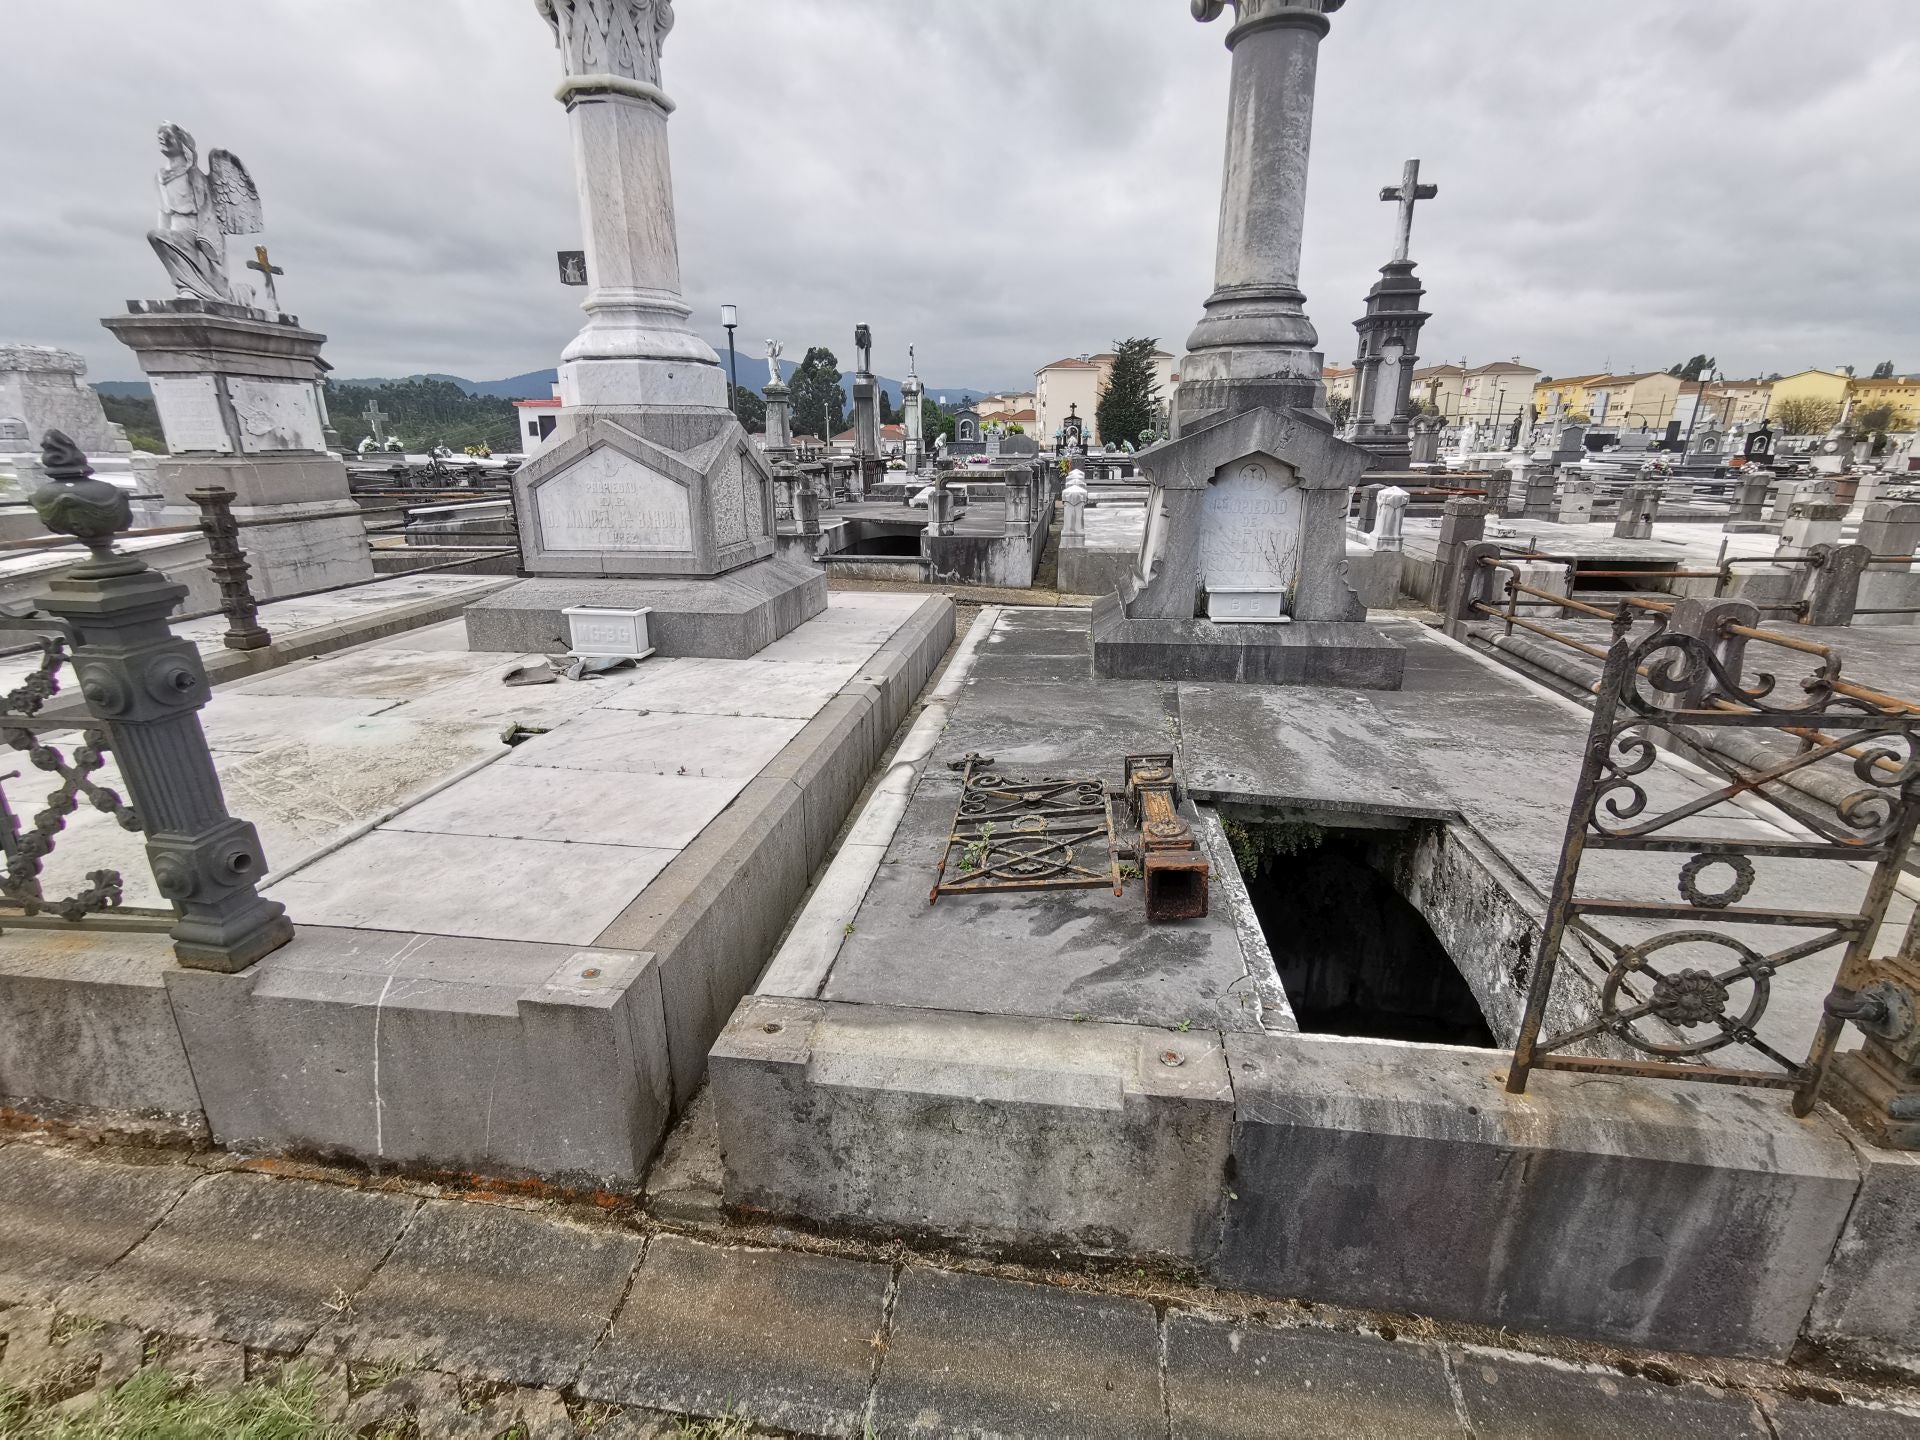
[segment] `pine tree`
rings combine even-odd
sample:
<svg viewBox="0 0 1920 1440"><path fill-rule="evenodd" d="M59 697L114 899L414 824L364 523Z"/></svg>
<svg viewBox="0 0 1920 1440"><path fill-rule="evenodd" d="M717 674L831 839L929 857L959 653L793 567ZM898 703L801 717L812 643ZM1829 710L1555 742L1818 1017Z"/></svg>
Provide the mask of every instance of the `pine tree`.
<svg viewBox="0 0 1920 1440"><path fill-rule="evenodd" d="M790 379L793 427L796 434L811 433L826 442L846 428L845 398L837 358L831 350L824 347L809 347L803 360Z"/></svg>
<svg viewBox="0 0 1920 1440"><path fill-rule="evenodd" d="M1095 419L1098 438L1107 445L1116 445L1124 441L1137 442L1142 434L1155 425L1160 390L1154 367L1157 338L1132 338L1115 343L1115 360L1106 385L1099 399Z"/></svg>
<svg viewBox="0 0 1920 1440"><path fill-rule="evenodd" d="M735 414L741 425L750 432L764 431L766 424L766 406L762 395L743 386L735 386L733 393L733 406Z"/></svg>

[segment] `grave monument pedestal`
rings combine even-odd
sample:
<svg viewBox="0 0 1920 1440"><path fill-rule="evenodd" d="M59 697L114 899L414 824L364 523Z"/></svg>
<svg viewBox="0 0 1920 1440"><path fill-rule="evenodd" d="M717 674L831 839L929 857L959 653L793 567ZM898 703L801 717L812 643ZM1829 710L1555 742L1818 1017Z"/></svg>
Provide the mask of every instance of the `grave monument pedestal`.
<svg viewBox="0 0 1920 1440"><path fill-rule="evenodd" d="M251 527L242 533L255 592L261 599L293 595L374 578L362 512L351 498L346 466L326 450L322 347L326 336L301 327L295 317L219 300L129 301L129 313L101 323L133 351L150 384L169 453L155 464L153 483L164 498L159 525L198 524L202 512L188 492L215 487L232 491L236 519L280 519L291 523Z"/></svg>
<svg viewBox="0 0 1920 1440"><path fill-rule="evenodd" d="M660 655L746 658L826 608L826 575L810 562L775 557L773 473L728 406L728 380L713 349L690 329L681 284L666 125L673 103L660 87L660 53L673 21L671 6L647 0L612 0L597 8L540 0L563 57L565 76L555 96L568 108L590 289L582 305L588 322L563 353L558 375L561 404L552 441L513 477L525 580L467 609L468 644L480 650L559 652L568 647L564 610L571 607L650 608L649 639Z"/></svg>
<svg viewBox="0 0 1920 1440"><path fill-rule="evenodd" d="M1326 409L1317 334L1305 313L1298 278L1318 46L1343 0L1233 0L1237 20L1226 40L1233 57L1228 134L1214 290L1188 343L1171 440L1141 453L1140 464L1152 487L1136 573L1120 592L1094 608L1093 667L1101 677L1399 688L1405 660L1401 646L1364 624L1366 609L1347 579L1346 537L1349 490L1370 462L1366 450L1336 438ZM1207 21L1223 15L1230 0L1199 0L1194 14Z"/></svg>

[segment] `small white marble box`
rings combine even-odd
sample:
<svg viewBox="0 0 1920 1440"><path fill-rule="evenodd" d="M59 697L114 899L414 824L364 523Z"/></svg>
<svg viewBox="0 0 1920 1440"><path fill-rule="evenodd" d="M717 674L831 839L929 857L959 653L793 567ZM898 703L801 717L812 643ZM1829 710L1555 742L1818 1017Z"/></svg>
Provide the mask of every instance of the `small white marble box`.
<svg viewBox="0 0 1920 1440"><path fill-rule="evenodd" d="M648 635L648 618L652 612L650 608L629 609L576 606L561 611L568 621L572 655L578 658L595 659L642 659L654 653Z"/></svg>
<svg viewBox="0 0 1920 1440"><path fill-rule="evenodd" d="M1286 613L1287 590L1283 587L1255 583L1241 584L1210 582L1207 594L1208 617L1216 623L1286 623L1290 617Z"/></svg>

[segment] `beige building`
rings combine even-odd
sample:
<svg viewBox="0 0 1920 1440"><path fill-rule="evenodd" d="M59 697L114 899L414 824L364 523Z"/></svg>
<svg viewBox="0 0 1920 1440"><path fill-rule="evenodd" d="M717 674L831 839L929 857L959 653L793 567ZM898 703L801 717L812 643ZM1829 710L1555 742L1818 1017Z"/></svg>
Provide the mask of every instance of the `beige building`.
<svg viewBox="0 0 1920 1440"><path fill-rule="evenodd" d="M1442 418L1450 422L1459 419L1464 381L1467 372L1463 365L1444 364L1415 368L1412 377L1411 400L1431 405Z"/></svg>
<svg viewBox="0 0 1920 1440"><path fill-rule="evenodd" d="M1535 387L1541 372L1536 368L1514 361L1489 364L1464 370L1461 375L1458 415L1446 417L1498 424L1509 423L1517 413L1531 410Z"/></svg>
<svg viewBox="0 0 1920 1440"><path fill-rule="evenodd" d="M1036 389L1032 398L1038 426L1035 437L1042 446L1050 446L1071 411L1081 417L1092 443L1106 443L1108 438L1098 435L1096 416L1098 402L1116 358L1112 352L1058 360L1036 372ZM1162 405L1171 411L1178 378L1173 371L1174 357L1163 351L1155 351L1154 366ZM1110 437L1116 444L1124 440L1137 441L1137 436Z"/></svg>
<svg viewBox="0 0 1920 1440"><path fill-rule="evenodd" d="M1016 422L1021 412L1037 411L1037 395L1033 392L986 395L976 402L974 407L983 422L997 417L1009 423Z"/></svg>
<svg viewBox="0 0 1920 1440"><path fill-rule="evenodd" d="M1323 378L1327 399L1331 401L1342 397L1350 403L1354 396L1354 385L1357 372L1354 367L1338 367L1328 366L1323 368Z"/></svg>
<svg viewBox="0 0 1920 1440"><path fill-rule="evenodd" d="M1593 425L1621 431L1643 431L1663 435L1669 424L1679 418L1682 379L1666 372L1646 372L1630 375L1610 375L1597 378L1588 383L1589 402L1587 409Z"/></svg>

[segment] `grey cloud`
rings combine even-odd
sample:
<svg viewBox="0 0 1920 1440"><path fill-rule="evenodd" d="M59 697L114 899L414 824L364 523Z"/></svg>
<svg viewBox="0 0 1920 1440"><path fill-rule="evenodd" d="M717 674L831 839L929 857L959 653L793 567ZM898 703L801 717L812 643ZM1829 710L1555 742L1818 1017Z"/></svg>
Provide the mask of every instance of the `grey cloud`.
<svg viewBox="0 0 1920 1440"><path fill-rule="evenodd" d="M1604 7L1519 0L1356 0L1338 14L1322 57L1303 285L1330 360L1350 358L1353 319L1391 245L1393 213L1375 197L1414 153L1443 192L1418 218L1414 251L1430 293L1427 359L1521 355L1551 371L1666 364L1702 349L1745 371L1892 358L1917 369L1914 164L1907 139L1920 119L1920 18L1910 0L1855 0L1810 14L1802 0L1615 0ZM722 300L740 304L748 349L768 334L849 354L855 321L874 324L882 370L900 374L911 341L935 385L1015 383L1052 358L1145 332L1177 351L1209 288L1228 67L1223 23L1199 27L1176 0L683 0L665 59L687 299L711 340ZM0 141L13 206L0 220L0 336L80 348L99 379L135 373L96 318L161 287L141 233L152 223L153 126L166 118L242 155L261 185L284 297L330 339L329 356L346 375L447 369L484 379L549 365L578 325L577 294L553 284L551 253L577 237L565 117L551 97L559 62L530 0L65 0L56 6L10 0L0 10L14 116Z"/></svg>

